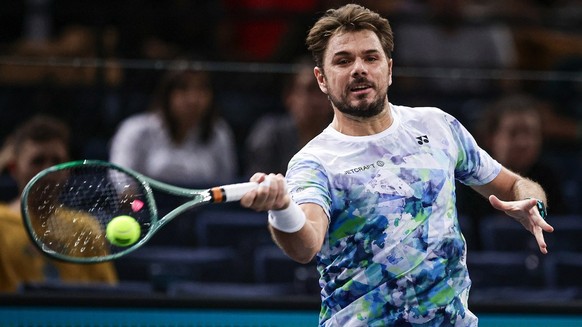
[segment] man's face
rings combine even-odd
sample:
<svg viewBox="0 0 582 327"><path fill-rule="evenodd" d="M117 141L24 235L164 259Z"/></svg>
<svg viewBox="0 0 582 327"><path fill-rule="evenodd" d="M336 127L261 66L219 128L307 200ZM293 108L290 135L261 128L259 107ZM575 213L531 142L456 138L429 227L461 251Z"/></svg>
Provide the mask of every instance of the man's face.
<svg viewBox="0 0 582 327"><path fill-rule="evenodd" d="M69 157L66 145L57 139L44 142L36 142L28 140L23 143L19 152L16 156L11 171L12 176L17 183L21 191L29 180L42 170L51 166L68 161Z"/></svg>
<svg viewBox="0 0 582 327"><path fill-rule="evenodd" d="M392 60L387 58L375 33L368 30L349 32L335 35L331 37L324 55L324 70L316 66L315 73L321 90L328 95L334 107L343 113L355 117L372 117L383 111L387 101L387 91L392 82L391 74Z"/></svg>
<svg viewBox="0 0 582 327"><path fill-rule="evenodd" d="M538 158L542 145L542 141L541 122L538 116L525 113L507 113L502 119L497 131L492 136L492 154L496 159L509 168L517 171L521 173L526 173L529 168L533 165Z"/></svg>
<svg viewBox="0 0 582 327"><path fill-rule="evenodd" d="M321 124L323 121L328 123L331 119L331 112L328 99L319 89L317 82L314 78L311 67L306 66L301 68L294 78L292 86L285 98L285 103L287 108L299 125Z"/></svg>
<svg viewBox="0 0 582 327"><path fill-rule="evenodd" d="M196 125L210 108L212 104L213 94L209 84L210 83L205 75L193 73L187 75L186 86L182 89L176 89L171 92L170 97L170 108L171 114L175 119L184 124L190 126Z"/></svg>

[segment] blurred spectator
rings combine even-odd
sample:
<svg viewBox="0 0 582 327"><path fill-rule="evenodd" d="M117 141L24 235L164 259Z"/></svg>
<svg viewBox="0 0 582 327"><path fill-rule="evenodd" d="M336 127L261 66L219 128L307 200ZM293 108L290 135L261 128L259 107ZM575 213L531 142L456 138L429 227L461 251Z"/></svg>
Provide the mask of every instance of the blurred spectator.
<svg viewBox="0 0 582 327"><path fill-rule="evenodd" d="M490 0L486 1L476 0L464 0L467 15L476 19L501 20L510 24L525 24L539 21L543 15L542 3L547 1L517 0Z"/></svg>
<svg viewBox="0 0 582 327"><path fill-rule="evenodd" d="M289 59L289 55L297 56L298 52L304 53L303 40L306 27L312 22L310 20L319 8L319 0L222 0L224 7L228 14L224 22L222 38L223 54L230 60L257 61L273 61ZM299 35L297 30L301 31Z"/></svg>
<svg viewBox="0 0 582 327"><path fill-rule="evenodd" d="M555 171L554 167L544 161L543 150L542 117L539 110L546 104L533 97L519 94L521 95L510 95L499 99L491 105L485 113L478 128L477 135L484 149L490 153L492 157L508 168L541 184L547 192L549 214L555 214L566 213L568 206L564 203L563 194L563 184L561 176ZM477 225L478 220L488 215L499 214L484 200L466 186L458 184L457 205L459 214L470 218ZM478 234L467 238L470 242L479 242Z"/></svg>
<svg viewBox="0 0 582 327"><path fill-rule="evenodd" d="M49 259L40 253L31 242L27 234L22 220L20 206L20 196L7 203L0 203L0 292L15 292L24 284L33 283L41 283L55 279L71 283L103 282L112 284L117 282L116 271L111 263L88 265L71 264ZM69 128L59 120L43 116L36 116L23 124L8 137L2 152L2 168L7 168L17 185L20 194L29 180L44 168L69 160Z"/></svg>
<svg viewBox="0 0 582 327"><path fill-rule="evenodd" d="M556 68L565 58L582 57L582 36L578 30L574 29L561 29L545 26L542 21L536 24L519 25L514 28L514 37L516 44L518 59L518 68L525 70L550 70Z"/></svg>
<svg viewBox="0 0 582 327"><path fill-rule="evenodd" d="M578 168L582 167L582 81L573 79L557 79L540 87L538 93L543 94L551 105L545 107L542 111L543 131L546 142L546 156L552 158L556 164L564 172L568 171L568 179L565 181L566 185L565 196L572 212L582 212L582 205L580 198L582 194L582 171ZM558 73L563 73L573 76L582 76L582 55L576 57L566 58L555 67Z"/></svg>
<svg viewBox="0 0 582 327"><path fill-rule="evenodd" d="M173 70L168 72L161 82L155 99L149 112L140 113L129 117L121 123L111 142L110 161L132 169L156 179L172 183L188 185L196 185L231 181L237 177L238 165L234 138L230 126L219 115L218 110L214 104L215 98L211 77L208 72L188 70Z"/></svg>
<svg viewBox="0 0 582 327"><path fill-rule="evenodd" d="M544 134L547 139L563 150L573 150L582 156L581 146L582 142L582 82L579 80L564 80L557 79L545 85L540 92L550 100L553 105L545 108L542 113L544 123L543 128ZM566 58L554 67L557 73L562 73L582 76L582 47L580 55L576 57Z"/></svg>
<svg viewBox="0 0 582 327"><path fill-rule="evenodd" d="M516 60L515 45L510 29L505 24L472 20L467 17L466 1L460 0L428 0L425 15L415 19L397 20L394 26L396 36L394 60L402 67L410 67L426 69L434 69L421 74L421 78L413 77L399 79L395 86L412 93L413 99L418 98L418 88L438 93L437 98L441 98L445 95L465 96L477 94L481 95L497 91L501 86L498 80L465 75L461 76L453 75L455 69L477 70L482 69L499 69L514 68ZM450 105L442 104L443 108L450 108Z"/></svg>
<svg viewBox="0 0 582 327"><path fill-rule="evenodd" d="M36 84L46 82L50 82L60 85L72 86L95 85L99 82L104 82L104 85L115 86L120 84L123 80L122 70L113 57L118 40L117 30L113 28L106 29L103 34L98 34L88 26L74 24L64 27L57 36L39 40L38 39L22 38L7 47L7 55L32 61L30 65L16 65L8 64L0 65L0 82L12 84ZM88 60L96 58L109 59L108 65L104 67L96 66L94 62L90 64L83 64L83 60ZM44 62L49 58L54 58L54 62ZM62 64L58 64L59 60L63 60ZM35 63L37 59L41 64Z"/></svg>
<svg viewBox="0 0 582 327"><path fill-rule="evenodd" d="M321 7L321 2L329 0L222 0L217 2L222 4L225 14L221 22L217 40L219 50L215 58L219 60L237 62L289 63L306 53L304 42L307 27L312 24ZM228 73L228 77L221 79L221 108L234 130L237 140L237 145L242 158L245 147L244 141L258 118L280 107L281 78L276 70L271 73L264 71L260 73ZM269 70L269 66L262 66L261 69Z"/></svg>
<svg viewBox="0 0 582 327"><path fill-rule="evenodd" d="M45 40L51 33L52 26L51 21L50 7L52 0L26 0L27 8L26 16L24 19L24 37L31 40Z"/></svg>
<svg viewBox="0 0 582 327"><path fill-rule="evenodd" d="M152 93L165 72L161 63L171 60L183 54L199 54L216 61L220 56L219 46L223 29L222 24L224 12L220 1L195 0L169 0L165 1L151 0L126 0L122 1L104 1L98 2L109 14L108 18L113 20L112 24L117 27L119 34L118 56L128 61L143 60L144 65L149 67L142 69L134 69L130 67L124 71L125 82L122 91L128 102L124 109L129 114L137 113L147 106L149 98L144 96ZM72 0L67 1L84 8L87 4ZM225 50L232 52L232 47Z"/></svg>
<svg viewBox="0 0 582 327"><path fill-rule="evenodd" d="M150 59L154 60L171 59L181 53L198 53L211 58L216 58L218 47L218 41L221 30L220 25L224 16L223 6L220 1L194 0L167 0L162 2L155 0L126 0L114 2L99 2L99 6L103 7L113 19L112 23L120 29L120 57L131 59ZM86 4L78 4L78 1L68 0L68 2L81 7L81 13Z"/></svg>
<svg viewBox="0 0 582 327"><path fill-rule="evenodd" d="M257 172L274 172L285 173L289 161L293 155L318 134L331 122L333 115L328 99L320 90L313 72L314 65L312 60L306 58L298 61L296 72L287 81L282 94L282 100L286 109L285 114L269 114L257 121L247 138L245 155L247 160L246 169L248 177Z"/></svg>

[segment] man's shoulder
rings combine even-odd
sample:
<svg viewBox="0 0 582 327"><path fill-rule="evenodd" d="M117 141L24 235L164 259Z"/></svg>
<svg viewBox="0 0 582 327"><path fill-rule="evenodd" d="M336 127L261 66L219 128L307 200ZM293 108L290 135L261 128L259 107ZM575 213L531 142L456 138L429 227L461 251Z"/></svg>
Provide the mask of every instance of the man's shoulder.
<svg viewBox="0 0 582 327"><path fill-rule="evenodd" d="M339 144L335 143L340 141L330 129L332 127L327 127L319 134L307 143L304 147L299 150L295 156L300 158L318 161L327 156L333 156L337 153L345 150Z"/></svg>
<svg viewBox="0 0 582 327"><path fill-rule="evenodd" d="M402 122L415 124L421 124L427 126L434 126L441 125L441 123L447 124L456 119L455 117L443 110L437 107L431 106L419 106L415 107L399 105L393 105L392 107L395 113L394 114L399 116Z"/></svg>
<svg viewBox="0 0 582 327"><path fill-rule="evenodd" d="M447 113L441 109L437 107L431 106L417 106L395 105L393 103L392 108L401 115L405 117L423 116L430 115L442 115Z"/></svg>
<svg viewBox="0 0 582 327"><path fill-rule="evenodd" d="M161 124L161 118L157 113L153 112L144 112L138 113L133 115L126 118L122 121L121 126L127 126L147 128L156 127Z"/></svg>
<svg viewBox="0 0 582 327"><path fill-rule="evenodd" d="M134 137L141 137L152 134L156 135L165 129L164 128L160 116L152 112L145 112L143 113L139 113L128 117L120 123L117 132L118 135L122 135L125 137L131 135Z"/></svg>

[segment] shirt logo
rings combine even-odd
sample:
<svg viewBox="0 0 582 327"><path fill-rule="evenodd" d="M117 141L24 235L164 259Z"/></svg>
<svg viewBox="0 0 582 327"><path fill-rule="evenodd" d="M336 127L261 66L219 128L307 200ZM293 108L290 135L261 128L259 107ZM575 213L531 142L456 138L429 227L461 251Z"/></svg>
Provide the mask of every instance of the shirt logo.
<svg viewBox="0 0 582 327"><path fill-rule="evenodd" d="M416 137L417 143L420 145L422 145L426 143L429 143L429 140L427 135L424 135Z"/></svg>
<svg viewBox="0 0 582 327"><path fill-rule="evenodd" d="M378 167L383 167L385 163L381 160L379 160L375 163L372 163L362 166L346 170L344 174L352 174L360 172Z"/></svg>

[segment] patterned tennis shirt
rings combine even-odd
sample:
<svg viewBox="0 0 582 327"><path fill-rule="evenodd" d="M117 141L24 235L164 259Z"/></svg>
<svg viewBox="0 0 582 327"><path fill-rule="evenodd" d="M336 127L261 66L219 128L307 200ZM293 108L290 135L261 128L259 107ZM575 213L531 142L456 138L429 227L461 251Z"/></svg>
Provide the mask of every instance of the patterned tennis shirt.
<svg viewBox="0 0 582 327"><path fill-rule="evenodd" d="M477 317L469 311L467 304L470 281L466 264L466 245L458 224L455 202L455 179L469 185L487 184L499 174L501 166L476 144L474 139L458 120L440 109L427 107L417 108L391 105L394 122L387 130L371 136L346 136L329 126L290 160L286 178L293 198L298 203L317 203L328 214L330 221L323 247L317 256L322 302L320 317L320 326L477 326Z"/></svg>

